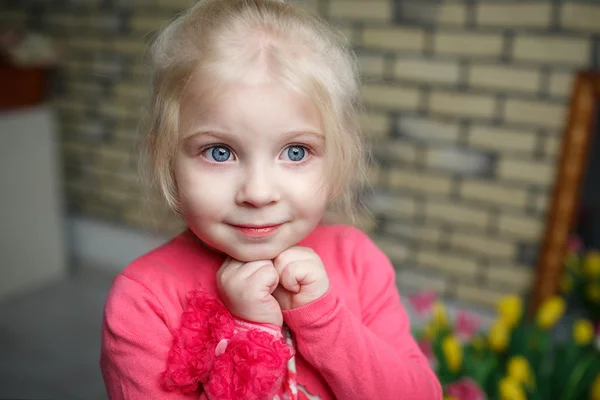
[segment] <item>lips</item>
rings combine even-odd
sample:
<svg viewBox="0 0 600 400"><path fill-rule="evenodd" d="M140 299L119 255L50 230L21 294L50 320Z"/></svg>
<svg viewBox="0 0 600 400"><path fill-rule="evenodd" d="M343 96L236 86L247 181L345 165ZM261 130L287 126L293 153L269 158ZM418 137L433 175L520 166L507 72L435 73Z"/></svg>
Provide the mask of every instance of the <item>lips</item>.
<svg viewBox="0 0 600 400"><path fill-rule="evenodd" d="M269 236L274 233L280 228L282 224L272 224L268 225L230 225L239 232L248 237L255 238L263 238Z"/></svg>

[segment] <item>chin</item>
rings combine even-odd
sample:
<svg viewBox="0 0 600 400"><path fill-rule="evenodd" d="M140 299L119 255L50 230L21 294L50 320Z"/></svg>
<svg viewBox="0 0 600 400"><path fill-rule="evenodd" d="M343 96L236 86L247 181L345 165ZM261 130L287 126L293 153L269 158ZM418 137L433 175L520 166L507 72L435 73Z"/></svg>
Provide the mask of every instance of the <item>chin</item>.
<svg viewBox="0 0 600 400"><path fill-rule="evenodd" d="M258 244L254 245L246 245L233 249L227 249L226 253L230 255L231 257L243 262L249 262L263 260L273 260L283 252L287 248L282 248L278 246L261 245Z"/></svg>

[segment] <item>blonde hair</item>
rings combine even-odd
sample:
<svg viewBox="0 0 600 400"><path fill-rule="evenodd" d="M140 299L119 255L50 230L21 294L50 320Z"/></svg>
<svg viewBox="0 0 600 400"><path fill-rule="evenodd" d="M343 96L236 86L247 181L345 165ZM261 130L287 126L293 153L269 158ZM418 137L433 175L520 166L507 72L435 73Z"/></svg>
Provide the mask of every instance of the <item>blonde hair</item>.
<svg viewBox="0 0 600 400"><path fill-rule="evenodd" d="M177 149L180 105L186 94L186 87L193 75L200 73L212 84L236 82L241 79L251 66L259 60L265 61L269 71L291 89L309 97L320 112L326 136L326 161L328 166L327 187L333 208L354 220L359 206L357 194L365 182L366 153L359 121L361 109L358 69L354 55L346 39L323 20L281 0L200 0L158 33L149 49L149 59L152 72L151 90L147 114L143 124L144 142L151 182L162 194L170 208L179 213L177 186L173 172L174 159Z"/></svg>

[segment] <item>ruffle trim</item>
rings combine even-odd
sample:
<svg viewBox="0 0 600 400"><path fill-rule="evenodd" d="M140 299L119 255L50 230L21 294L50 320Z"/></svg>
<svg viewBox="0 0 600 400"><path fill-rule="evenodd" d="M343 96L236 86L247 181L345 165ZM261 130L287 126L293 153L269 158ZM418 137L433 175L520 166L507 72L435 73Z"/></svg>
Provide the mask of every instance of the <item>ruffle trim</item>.
<svg viewBox="0 0 600 400"><path fill-rule="evenodd" d="M175 336L173 346L169 352L166 369L162 376L162 383L167 390L188 393L203 389L211 400L235 400L239 399L258 400L270 399L282 390L282 385L286 372L286 363L294 354L294 350L286 344L280 332L276 335L269 333L269 329L252 328L253 324L237 322L222 303L202 290L194 290L187 295L188 305L182 317L182 326Z"/></svg>

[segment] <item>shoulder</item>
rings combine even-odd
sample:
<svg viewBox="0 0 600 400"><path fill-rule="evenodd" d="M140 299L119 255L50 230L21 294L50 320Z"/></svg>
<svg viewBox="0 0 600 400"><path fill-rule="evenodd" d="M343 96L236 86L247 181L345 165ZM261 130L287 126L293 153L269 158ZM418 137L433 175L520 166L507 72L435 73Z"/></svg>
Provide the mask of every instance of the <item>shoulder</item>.
<svg viewBox="0 0 600 400"><path fill-rule="evenodd" d="M106 299L105 310L107 318L114 312L128 310L129 314L149 312L164 314L162 318L169 319L174 315L179 315L187 302L186 298L190 292L201 287L211 294L216 294L214 279L215 273L221 262L220 258L202 247L190 231L186 231L159 247L137 258L115 277Z"/></svg>
<svg viewBox="0 0 600 400"><path fill-rule="evenodd" d="M329 265L336 266L346 269L350 268L355 273L361 274L362 270L372 263L382 264L390 264L389 260L366 233L356 227L348 225L324 225L317 228L300 244L311 248L324 260L328 261Z"/></svg>
<svg viewBox="0 0 600 400"><path fill-rule="evenodd" d="M319 225L303 242L304 245L316 249L334 251L345 250L354 252L357 247L365 247L375 246L369 236L361 230L356 227L349 225Z"/></svg>

